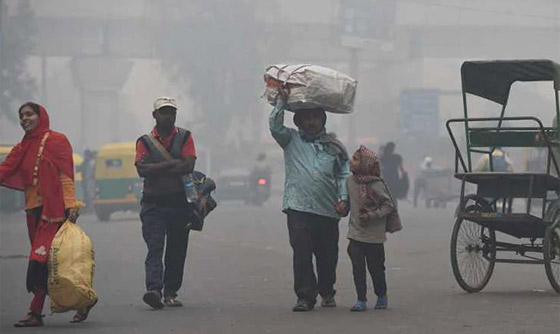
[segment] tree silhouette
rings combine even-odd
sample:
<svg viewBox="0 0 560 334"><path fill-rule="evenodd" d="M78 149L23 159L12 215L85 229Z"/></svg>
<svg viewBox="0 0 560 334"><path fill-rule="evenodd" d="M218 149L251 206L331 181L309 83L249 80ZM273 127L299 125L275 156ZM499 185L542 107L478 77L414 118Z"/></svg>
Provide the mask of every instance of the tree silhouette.
<svg viewBox="0 0 560 334"><path fill-rule="evenodd" d="M257 112L259 94L262 89L260 75L262 68L257 49L258 27L253 14L253 9L247 1L239 0L220 1L216 0L206 0L196 4L189 4L189 16L164 23L159 48L162 53L164 70L172 80L182 86L198 104L201 114L199 118L203 131L198 130L195 136L204 138L206 143L217 144L223 141L223 136L215 134L225 134L233 115L248 115ZM178 2L175 7L172 1L166 1L173 9L181 8Z"/></svg>
<svg viewBox="0 0 560 334"><path fill-rule="evenodd" d="M1 82L0 101L0 116L4 116L13 121L17 120L17 116L14 110L16 105L29 100L35 92L36 88L35 80L28 74L26 61L32 51L34 46L32 41L33 35L36 31L34 15L28 0L18 2L14 16L7 16L3 7L4 15L2 25L2 45L0 46L1 58L0 78Z"/></svg>

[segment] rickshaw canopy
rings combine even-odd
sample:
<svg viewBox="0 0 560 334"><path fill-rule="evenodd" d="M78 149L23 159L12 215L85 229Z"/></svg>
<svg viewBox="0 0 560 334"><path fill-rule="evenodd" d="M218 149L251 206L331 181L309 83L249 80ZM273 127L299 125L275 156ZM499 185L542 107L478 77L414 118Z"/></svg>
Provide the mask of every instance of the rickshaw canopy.
<svg viewBox="0 0 560 334"><path fill-rule="evenodd" d="M105 145L99 150L96 160L96 170L95 168L96 179L111 179L134 178L139 178L135 166L136 142L119 142Z"/></svg>
<svg viewBox="0 0 560 334"><path fill-rule="evenodd" d="M111 156L136 155L136 142L118 142L116 143L110 143L102 146L98 153L97 157L107 156Z"/></svg>
<svg viewBox="0 0 560 334"><path fill-rule="evenodd" d="M463 88L464 92L469 93L492 101L506 106L508 99L510 90L513 83L517 81L527 82L540 81L552 81L554 84L554 89L560 91L560 65L550 60L495 60L493 61L467 61L462 64L461 71Z"/></svg>

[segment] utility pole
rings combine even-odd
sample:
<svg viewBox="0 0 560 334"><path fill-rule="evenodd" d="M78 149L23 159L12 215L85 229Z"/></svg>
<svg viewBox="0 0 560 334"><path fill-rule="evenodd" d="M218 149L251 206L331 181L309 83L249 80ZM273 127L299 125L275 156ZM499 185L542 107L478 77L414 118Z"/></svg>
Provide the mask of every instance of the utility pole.
<svg viewBox="0 0 560 334"><path fill-rule="evenodd" d="M358 55L359 49L355 47L349 48L350 56L350 65L349 63L350 71L350 76L357 81L359 86L359 53ZM349 144L354 144L357 142L356 137L356 119L355 115L349 115L348 130L348 140Z"/></svg>
<svg viewBox="0 0 560 334"><path fill-rule="evenodd" d="M371 39L373 35L371 19L372 9L371 3L367 0L341 0L339 16L340 38L342 46L349 50L349 73L352 78L359 82L359 74L360 70L359 57L359 52ZM356 142L356 115L348 115L348 142L352 144Z"/></svg>

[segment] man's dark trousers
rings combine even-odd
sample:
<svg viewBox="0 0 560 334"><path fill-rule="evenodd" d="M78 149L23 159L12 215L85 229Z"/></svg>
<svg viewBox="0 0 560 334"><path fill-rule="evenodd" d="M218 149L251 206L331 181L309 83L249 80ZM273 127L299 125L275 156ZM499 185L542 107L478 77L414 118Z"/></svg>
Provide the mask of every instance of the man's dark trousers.
<svg viewBox="0 0 560 334"><path fill-rule="evenodd" d="M289 237L293 252L294 290L298 298L305 300L311 304L315 304L318 293L324 298L329 297L335 294L334 285L336 281L336 269L338 258L338 250L339 232L338 219L288 209L287 213ZM313 262L313 255L315 255L317 270L317 276L316 278Z"/></svg>
<svg viewBox="0 0 560 334"><path fill-rule="evenodd" d="M188 243L189 229L186 227L190 212L187 204L172 206L165 206L143 202L140 216L142 223L142 234L148 248L148 253L145 261L146 279L146 287L148 291L157 291L161 293L163 288L163 296L177 297L177 292L181 287ZM164 253L164 244L165 246L165 270L162 260Z"/></svg>

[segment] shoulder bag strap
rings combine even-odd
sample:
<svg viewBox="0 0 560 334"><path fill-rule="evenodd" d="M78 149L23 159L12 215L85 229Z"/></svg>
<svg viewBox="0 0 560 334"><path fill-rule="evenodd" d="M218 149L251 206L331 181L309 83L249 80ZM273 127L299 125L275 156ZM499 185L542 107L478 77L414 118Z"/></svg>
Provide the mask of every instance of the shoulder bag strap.
<svg viewBox="0 0 560 334"><path fill-rule="evenodd" d="M385 190L389 196L393 204L396 210L396 206L395 201L386 183L383 179L380 179L380 183L381 181L383 185Z"/></svg>
<svg viewBox="0 0 560 334"><path fill-rule="evenodd" d="M163 146L153 135L154 134L148 134L147 136L150 141L154 146L162 155L166 160L172 160L173 158L171 155Z"/></svg>

